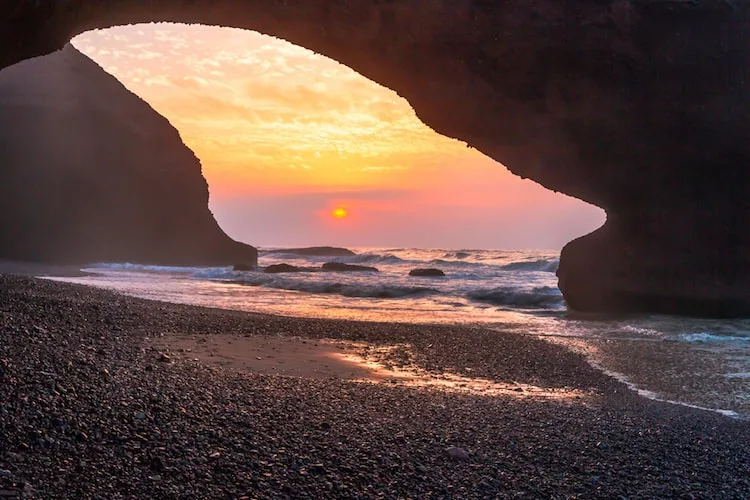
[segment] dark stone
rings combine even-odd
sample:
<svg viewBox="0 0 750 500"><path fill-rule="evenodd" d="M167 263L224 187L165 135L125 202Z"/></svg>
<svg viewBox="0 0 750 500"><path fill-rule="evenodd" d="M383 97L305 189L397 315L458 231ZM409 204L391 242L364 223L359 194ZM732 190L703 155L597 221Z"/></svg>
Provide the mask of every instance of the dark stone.
<svg viewBox="0 0 750 500"><path fill-rule="evenodd" d="M161 458L157 457L153 457L152 459L151 457L151 462L149 463L149 467L152 471L157 472L163 472L165 468L164 463Z"/></svg>
<svg viewBox="0 0 750 500"><path fill-rule="evenodd" d="M422 269L414 269L409 272L409 276L422 277L438 277L445 276L445 274L442 270L434 268L426 268Z"/></svg>
<svg viewBox="0 0 750 500"><path fill-rule="evenodd" d="M233 270L236 271L253 271L255 268L255 266L247 264L242 263L238 263L233 266Z"/></svg>
<svg viewBox="0 0 750 500"><path fill-rule="evenodd" d="M68 45L62 51L0 71L0 258L60 263L123 262L175 265L230 265L236 262L257 263L257 252L253 247L231 240L219 227L208 208L208 191L199 160L182 142L178 132L168 121L91 60Z"/></svg>
<svg viewBox="0 0 750 500"><path fill-rule="evenodd" d="M355 256L356 254L352 251L348 249L339 247L320 246L321 247L290 248L276 249L268 251L274 253L282 253L299 255L304 256L321 256L340 257Z"/></svg>
<svg viewBox="0 0 750 500"><path fill-rule="evenodd" d="M325 473L325 468L324 464L320 463L315 463L317 464L312 464L309 466L309 470L314 473L318 474L322 474Z"/></svg>
<svg viewBox="0 0 750 500"><path fill-rule="evenodd" d="M268 266L264 269L264 273L269 273L267 274L276 273L304 272L307 269L299 267L290 265L285 263L277 264Z"/></svg>
<svg viewBox="0 0 750 500"><path fill-rule="evenodd" d="M25 0L0 13L0 68L62 48L73 36L86 30L140 22L173 21L237 27L280 37L341 62L407 99L421 119L438 133L464 141L523 177L606 209L609 221L602 229L569 244L563 252L559 271L560 285L570 306L583 311L626 310L737 315L750 310L750 277L747 200L750 189L750 91L746 85L750 40L746 33L750 2L723 0L607 0L572 3L549 0L406 2L247 2L239 0L216 2L97 2L70 0L62 3ZM64 240L61 235L38 232L28 248L14 243L15 234L29 234L35 224L5 198L17 192L55 198L55 190L7 183L0 214L6 214L3 246L24 257L47 254L39 242ZM157 243L127 232L122 235L109 233L99 240L109 250L124 242ZM101 121L92 116L90 124L64 122L67 131L99 132ZM72 216L48 203L45 222ZM14 113L0 112L23 129L27 108ZM61 193L96 192L69 181ZM35 182L60 186L51 176L40 175ZM191 189L173 182L165 193ZM24 78L24 85L36 84L38 79ZM65 79L47 78L54 86ZM193 242L216 241L195 236ZM14 146L12 138L0 150ZM176 258L157 251L159 258ZM235 256L230 262L249 261Z"/></svg>
<svg viewBox="0 0 750 500"><path fill-rule="evenodd" d="M455 460L460 460L462 461L469 460L470 456L465 450L459 447L451 446L445 450L446 454L451 458Z"/></svg>
<svg viewBox="0 0 750 500"><path fill-rule="evenodd" d="M364 271L379 272L378 268L367 266L357 265L334 262L331 262L323 264L322 268L324 271L347 272L353 271L357 272Z"/></svg>

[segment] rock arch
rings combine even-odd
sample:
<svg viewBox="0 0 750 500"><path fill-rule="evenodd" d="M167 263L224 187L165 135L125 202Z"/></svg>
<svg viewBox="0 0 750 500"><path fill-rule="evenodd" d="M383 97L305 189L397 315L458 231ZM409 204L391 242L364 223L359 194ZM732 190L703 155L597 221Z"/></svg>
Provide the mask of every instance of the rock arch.
<svg viewBox="0 0 750 500"><path fill-rule="evenodd" d="M336 0L213 0L110 1L100 0L28 0L15 2L0 16L0 68L56 50L82 31L124 24L157 21L207 24L250 29L280 37L340 61L373 80L397 91L410 102L419 117L439 133L466 141L521 176L604 208L609 218L602 228L565 246L559 271L560 285L571 307L582 310L640 310L716 315L750 314L750 279L748 177L750 102L746 88L750 42L750 6L731 0L583 0L574 4L554 0L458 1Z"/></svg>

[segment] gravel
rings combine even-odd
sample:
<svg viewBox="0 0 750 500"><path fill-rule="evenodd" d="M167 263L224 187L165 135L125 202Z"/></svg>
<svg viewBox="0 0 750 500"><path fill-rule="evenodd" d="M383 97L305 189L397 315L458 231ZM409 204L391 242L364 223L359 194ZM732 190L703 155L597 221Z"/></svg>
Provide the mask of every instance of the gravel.
<svg viewBox="0 0 750 500"><path fill-rule="evenodd" d="M152 302L86 287L0 274L0 498L466 498L677 497L750 498L750 424L713 413L642 399L591 367L579 355L532 337L455 327L386 324L288 318ZM587 397L560 402L519 395L488 397L330 379L307 379L229 371L175 358L149 348L146 339L173 332L190 334L233 333L335 338L385 344L409 343L414 363L431 371L471 369L471 374L496 380L585 391Z"/></svg>

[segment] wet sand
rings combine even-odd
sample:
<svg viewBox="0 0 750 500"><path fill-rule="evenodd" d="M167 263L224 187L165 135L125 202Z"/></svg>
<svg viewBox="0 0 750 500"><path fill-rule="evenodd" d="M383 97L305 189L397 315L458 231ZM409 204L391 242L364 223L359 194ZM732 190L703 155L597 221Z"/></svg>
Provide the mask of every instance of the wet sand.
<svg viewBox="0 0 750 500"><path fill-rule="evenodd" d="M298 337L277 337L223 334L207 335L185 335L171 334L154 340L152 346L166 355L180 359L198 361L207 364L232 369L257 373L313 378L336 378L354 380L383 378L375 368L370 368L347 357L354 356L365 346L361 343L345 342L328 339L306 339Z"/></svg>
<svg viewBox="0 0 750 500"><path fill-rule="evenodd" d="M726 356L717 356L712 350L703 350L684 343L660 341L649 342L642 339L588 339L557 337L549 337L549 341L557 343L580 353L597 366L607 367L608 372L631 385L643 394L655 398L706 408L743 418L750 418L750 385L746 377L732 377L726 375L737 371ZM745 347L734 347L734 349L745 349Z"/></svg>
<svg viewBox="0 0 750 500"><path fill-rule="evenodd" d="M0 492L32 498L361 498L630 497L750 498L750 424L709 412L647 400L589 366L582 356L564 347L527 336L458 327L302 319L176 305L131 298L87 287L12 276L0 276L0 469ZM474 391L472 385L490 383L500 390ZM434 384L410 384L413 379L439 381ZM336 357L361 365L353 370ZM289 371L278 375L279 365L289 364Z"/></svg>
<svg viewBox="0 0 750 500"><path fill-rule="evenodd" d="M471 369L464 375L442 371L429 372L410 361L413 356L408 345L385 345L329 339L307 339L299 337L276 337L234 334L192 335L167 334L148 343L150 349L154 349L171 360L185 360L245 372L308 378L330 378L369 383L386 383L405 387L438 389L450 392L480 395L503 395L517 397L539 397L559 399L583 399L586 393L567 387L548 388L508 381L504 382L469 376Z"/></svg>

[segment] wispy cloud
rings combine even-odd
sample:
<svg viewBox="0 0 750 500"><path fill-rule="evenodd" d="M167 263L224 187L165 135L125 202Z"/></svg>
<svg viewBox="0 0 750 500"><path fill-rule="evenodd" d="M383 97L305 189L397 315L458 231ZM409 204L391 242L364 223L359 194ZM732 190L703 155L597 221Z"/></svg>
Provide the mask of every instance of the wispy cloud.
<svg viewBox="0 0 750 500"><path fill-rule="evenodd" d="M448 154L458 146L457 142L436 135L419 121L407 103L393 92L365 79L347 67L281 40L249 32L161 24L142 26L128 26L84 34L75 40L76 45L97 60L173 122L204 161L206 175L210 175L213 151L221 150L222 156L233 155L238 163L279 164L290 160L282 151L289 149L301 152L303 159L294 164L327 171L327 181L350 178L352 168L362 171L386 173L398 169L385 163L394 155ZM374 159L378 161L378 169L371 168Z"/></svg>
<svg viewBox="0 0 750 500"><path fill-rule="evenodd" d="M343 65L282 40L247 31L199 26L155 24L120 27L86 33L74 39L74 44L170 120L202 161L214 206L227 208L239 198L263 200L281 215L296 207L301 210L327 210L331 203L356 204L360 213L384 214L377 224L403 225L404 234L409 233L407 221L420 211L426 216L456 217L460 214L486 222L485 212L499 209L519 213L533 206L568 206L543 188L514 177L500 166L459 141L440 136L424 125L404 99ZM471 231L474 226L466 224L462 231ZM240 225L243 216L231 216ZM227 218L231 209L219 210Z"/></svg>

